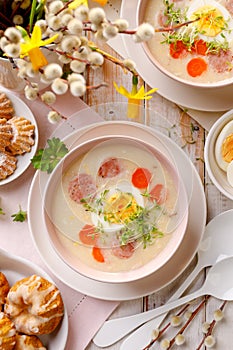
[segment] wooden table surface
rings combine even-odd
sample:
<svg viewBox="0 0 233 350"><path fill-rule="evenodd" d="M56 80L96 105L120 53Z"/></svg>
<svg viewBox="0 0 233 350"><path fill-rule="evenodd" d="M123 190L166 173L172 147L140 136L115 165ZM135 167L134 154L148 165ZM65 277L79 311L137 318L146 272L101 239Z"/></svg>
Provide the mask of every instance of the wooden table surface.
<svg viewBox="0 0 233 350"><path fill-rule="evenodd" d="M207 223L218 214L232 208L232 202L220 193L211 182L206 171L204 160L204 148L207 132L193 119L178 106L174 103L160 96L158 91L153 98L145 103L143 107L144 112L150 109L159 113L171 127L170 137L173 138L179 136L180 144L195 166L203 183L207 202ZM118 67L107 61L102 70L88 72L88 82L90 85L98 83L103 80L109 83L108 89L89 91L85 97L84 101L108 120L121 119L127 119L121 112L122 104L127 103L126 98L118 94L113 87L112 82L114 81L125 86L129 91L131 88L131 76ZM128 315L155 308L165 303L178 287L185 279L195 266L196 257L179 278L163 289L145 297L134 300L121 302L119 307L111 316L111 318ZM178 348L193 350L197 348L203 338L202 328L203 321L212 321L214 309L218 309L222 302L211 297L192 322L184 334L186 338L186 343ZM233 337L232 329L233 313L233 303L229 302L225 306L224 313L225 317L214 329L213 333L217 340L214 349L223 350L232 349ZM157 117L155 113L149 113L149 116L146 114L136 121L156 129ZM202 271L198 276L194 282L188 290L192 291L197 289L202 285L206 271ZM179 329L170 327L168 333L168 338L172 338ZM121 341L105 349L114 350L120 349ZM86 348L89 350L95 350L100 349L92 343ZM120 58L112 49L107 46L104 48L111 54L115 55ZM155 343L151 349L160 349L159 343ZM152 87L145 85L146 91ZM133 350L143 350L137 348L137 343ZM140 84L144 84L143 79L140 79ZM177 348L176 344L171 348ZM201 302L199 298L197 305Z"/></svg>

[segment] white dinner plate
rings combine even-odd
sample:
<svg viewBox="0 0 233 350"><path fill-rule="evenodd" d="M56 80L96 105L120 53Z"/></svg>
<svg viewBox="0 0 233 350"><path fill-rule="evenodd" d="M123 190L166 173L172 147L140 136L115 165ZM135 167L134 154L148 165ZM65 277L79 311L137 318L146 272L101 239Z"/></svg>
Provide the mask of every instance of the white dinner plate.
<svg viewBox="0 0 233 350"><path fill-rule="evenodd" d="M232 95L233 85L216 88L198 88L186 85L176 81L166 75L156 68L145 52L141 44L135 43L130 35L122 35L122 39L127 55L135 61L137 70L139 74L151 88L157 87L160 95L175 103L176 103L185 107L203 111L225 111L233 108L233 102ZM129 1L127 0L122 0L120 17L128 20L130 28L137 28L137 13L140 0Z"/></svg>
<svg viewBox="0 0 233 350"><path fill-rule="evenodd" d="M198 174L193 165L182 149L166 136L150 128L136 123L115 121L117 122L104 122L96 123L78 130L64 139L66 145L70 148L77 146L80 143L97 136L113 135L118 135L133 136L152 143L159 140L164 148L164 152L169 152L174 158L181 174L187 193L190 194L189 201L189 215L187 229L183 240L179 248L171 259L160 269L154 273L142 279L127 283L106 283L90 279L76 272L70 267L57 255L50 242L46 229L42 220L42 201L43 191L49 175L38 171L35 175L30 189L28 207L28 214L29 226L34 243L37 248L40 255L50 270L61 280L72 288L83 293L100 299L111 300L128 300L133 299L147 295L165 286L175 279L187 266L194 256L196 252L204 231L206 220L206 202L202 183Z"/></svg>
<svg viewBox="0 0 233 350"><path fill-rule="evenodd" d="M37 149L39 136L38 138L38 129L36 121L33 114L27 105L19 98L13 94L7 91L7 92L3 91L11 101L15 112L13 116L21 117L25 117L27 119L35 126L34 137L35 142L31 149L31 151L22 155L18 155L17 158L17 167L13 174L7 177L6 179L0 180L0 186L8 183L11 182L20 176L29 166L31 162L31 158L35 155Z"/></svg>
<svg viewBox="0 0 233 350"><path fill-rule="evenodd" d="M43 270L33 263L23 258L14 256L5 251L0 248L0 261L1 271L6 277L11 287L16 281L34 274L41 276L54 283L50 277L50 276L46 274L44 270ZM55 331L48 335L39 336L45 347L50 350L64 350L67 341L68 333L68 318L66 309L61 324L57 327Z"/></svg>

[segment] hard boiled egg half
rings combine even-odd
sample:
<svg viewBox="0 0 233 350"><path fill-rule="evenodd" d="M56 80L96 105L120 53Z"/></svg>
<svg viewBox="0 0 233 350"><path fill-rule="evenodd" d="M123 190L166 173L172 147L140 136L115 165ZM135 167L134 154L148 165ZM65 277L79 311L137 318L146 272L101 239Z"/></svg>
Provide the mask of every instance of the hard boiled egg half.
<svg viewBox="0 0 233 350"><path fill-rule="evenodd" d="M232 120L223 127L217 138L215 145L215 155L216 161L218 165L223 171L227 173L227 179L230 185L233 186L233 120Z"/></svg>
<svg viewBox="0 0 233 350"><path fill-rule="evenodd" d="M132 185L129 181L125 180L121 180L113 186L107 189L107 193L104 199L103 204L103 210L104 214L100 213L98 216L95 212L91 214L91 219L93 224L98 227L102 227L103 231L108 232L114 232L122 228L127 221L129 221L132 216L136 214L138 210L138 206L143 207L145 206L143 197L140 191Z"/></svg>
<svg viewBox="0 0 233 350"><path fill-rule="evenodd" d="M198 31L199 37L205 41L209 42L215 40L222 42L225 40L230 41L233 39L233 34L231 30L233 27L233 20L228 10L222 5L219 2L211 0L197 0L192 2L188 9L187 14L187 18L190 20L197 20L192 24L193 28Z"/></svg>

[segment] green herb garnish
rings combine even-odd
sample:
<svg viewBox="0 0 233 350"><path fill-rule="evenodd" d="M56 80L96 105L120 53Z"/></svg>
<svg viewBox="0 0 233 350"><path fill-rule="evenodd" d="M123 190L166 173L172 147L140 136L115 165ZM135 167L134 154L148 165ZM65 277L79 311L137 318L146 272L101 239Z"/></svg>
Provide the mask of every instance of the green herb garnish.
<svg viewBox="0 0 233 350"><path fill-rule="evenodd" d="M68 149L64 143L58 138L53 137L53 138L48 140L48 147L44 149L39 149L36 154L31 160L32 163L35 169L39 169L39 170L47 172L48 174L51 173L56 166L63 157L68 153Z"/></svg>
<svg viewBox="0 0 233 350"><path fill-rule="evenodd" d="M142 242L145 249L148 244L152 244L156 238L159 238L163 236L163 233L158 230L156 224L158 217L161 213L162 209L159 205L155 204L148 208L144 208L138 205L134 208L135 210L128 214L125 220L121 219L121 213L116 211L111 211L111 204L110 207L106 197L110 190L105 190L96 198L83 198L81 202L85 209L87 211L101 215L106 222L118 224L122 225L117 234L119 241L120 245L125 245L130 242L135 241ZM98 228L98 232L103 234L101 238L104 240L106 239L104 229L101 223L99 223ZM130 200L125 207L125 210L130 209L133 204L132 200ZM149 198L150 194L146 192L141 195ZM131 196L133 195L130 193L124 193Z"/></svg>
<svg viewBox="0 0 233 350"><path fill-rule="evenodd" d="M22 222L26 221L27 217L27 212L22 210L20 204L19 207L19 211L16 213L11 215L11 217L15 218L12 220L18 222Z"/></svg>

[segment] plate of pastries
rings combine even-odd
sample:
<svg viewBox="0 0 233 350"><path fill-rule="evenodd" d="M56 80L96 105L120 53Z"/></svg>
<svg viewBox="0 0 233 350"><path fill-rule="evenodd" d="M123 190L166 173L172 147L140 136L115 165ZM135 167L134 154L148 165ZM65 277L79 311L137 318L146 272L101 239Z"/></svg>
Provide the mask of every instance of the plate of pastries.
<svg viewBox="0 0 233 350"><path fill-rule="evenodd" d="M28 350L32 349L45 350L64 350L66 344L68 333L68 319L62 295L59 289L46 273L38 267L30 262L19 257L16 258L12 256L3 254L0 258L5 261L1 264L0 277L0 348L8 350Z"/></svg>
<svg viewBox="0 0 233 350"><path fill-rule="evenodd" d="M7 93L0 91L0 185L3 185L12 181L19 177L28 167L31 159L34 155L36 151L38 143L38 128L34 117L31 111L25 103L16 96L8 92Z"/></svg>

